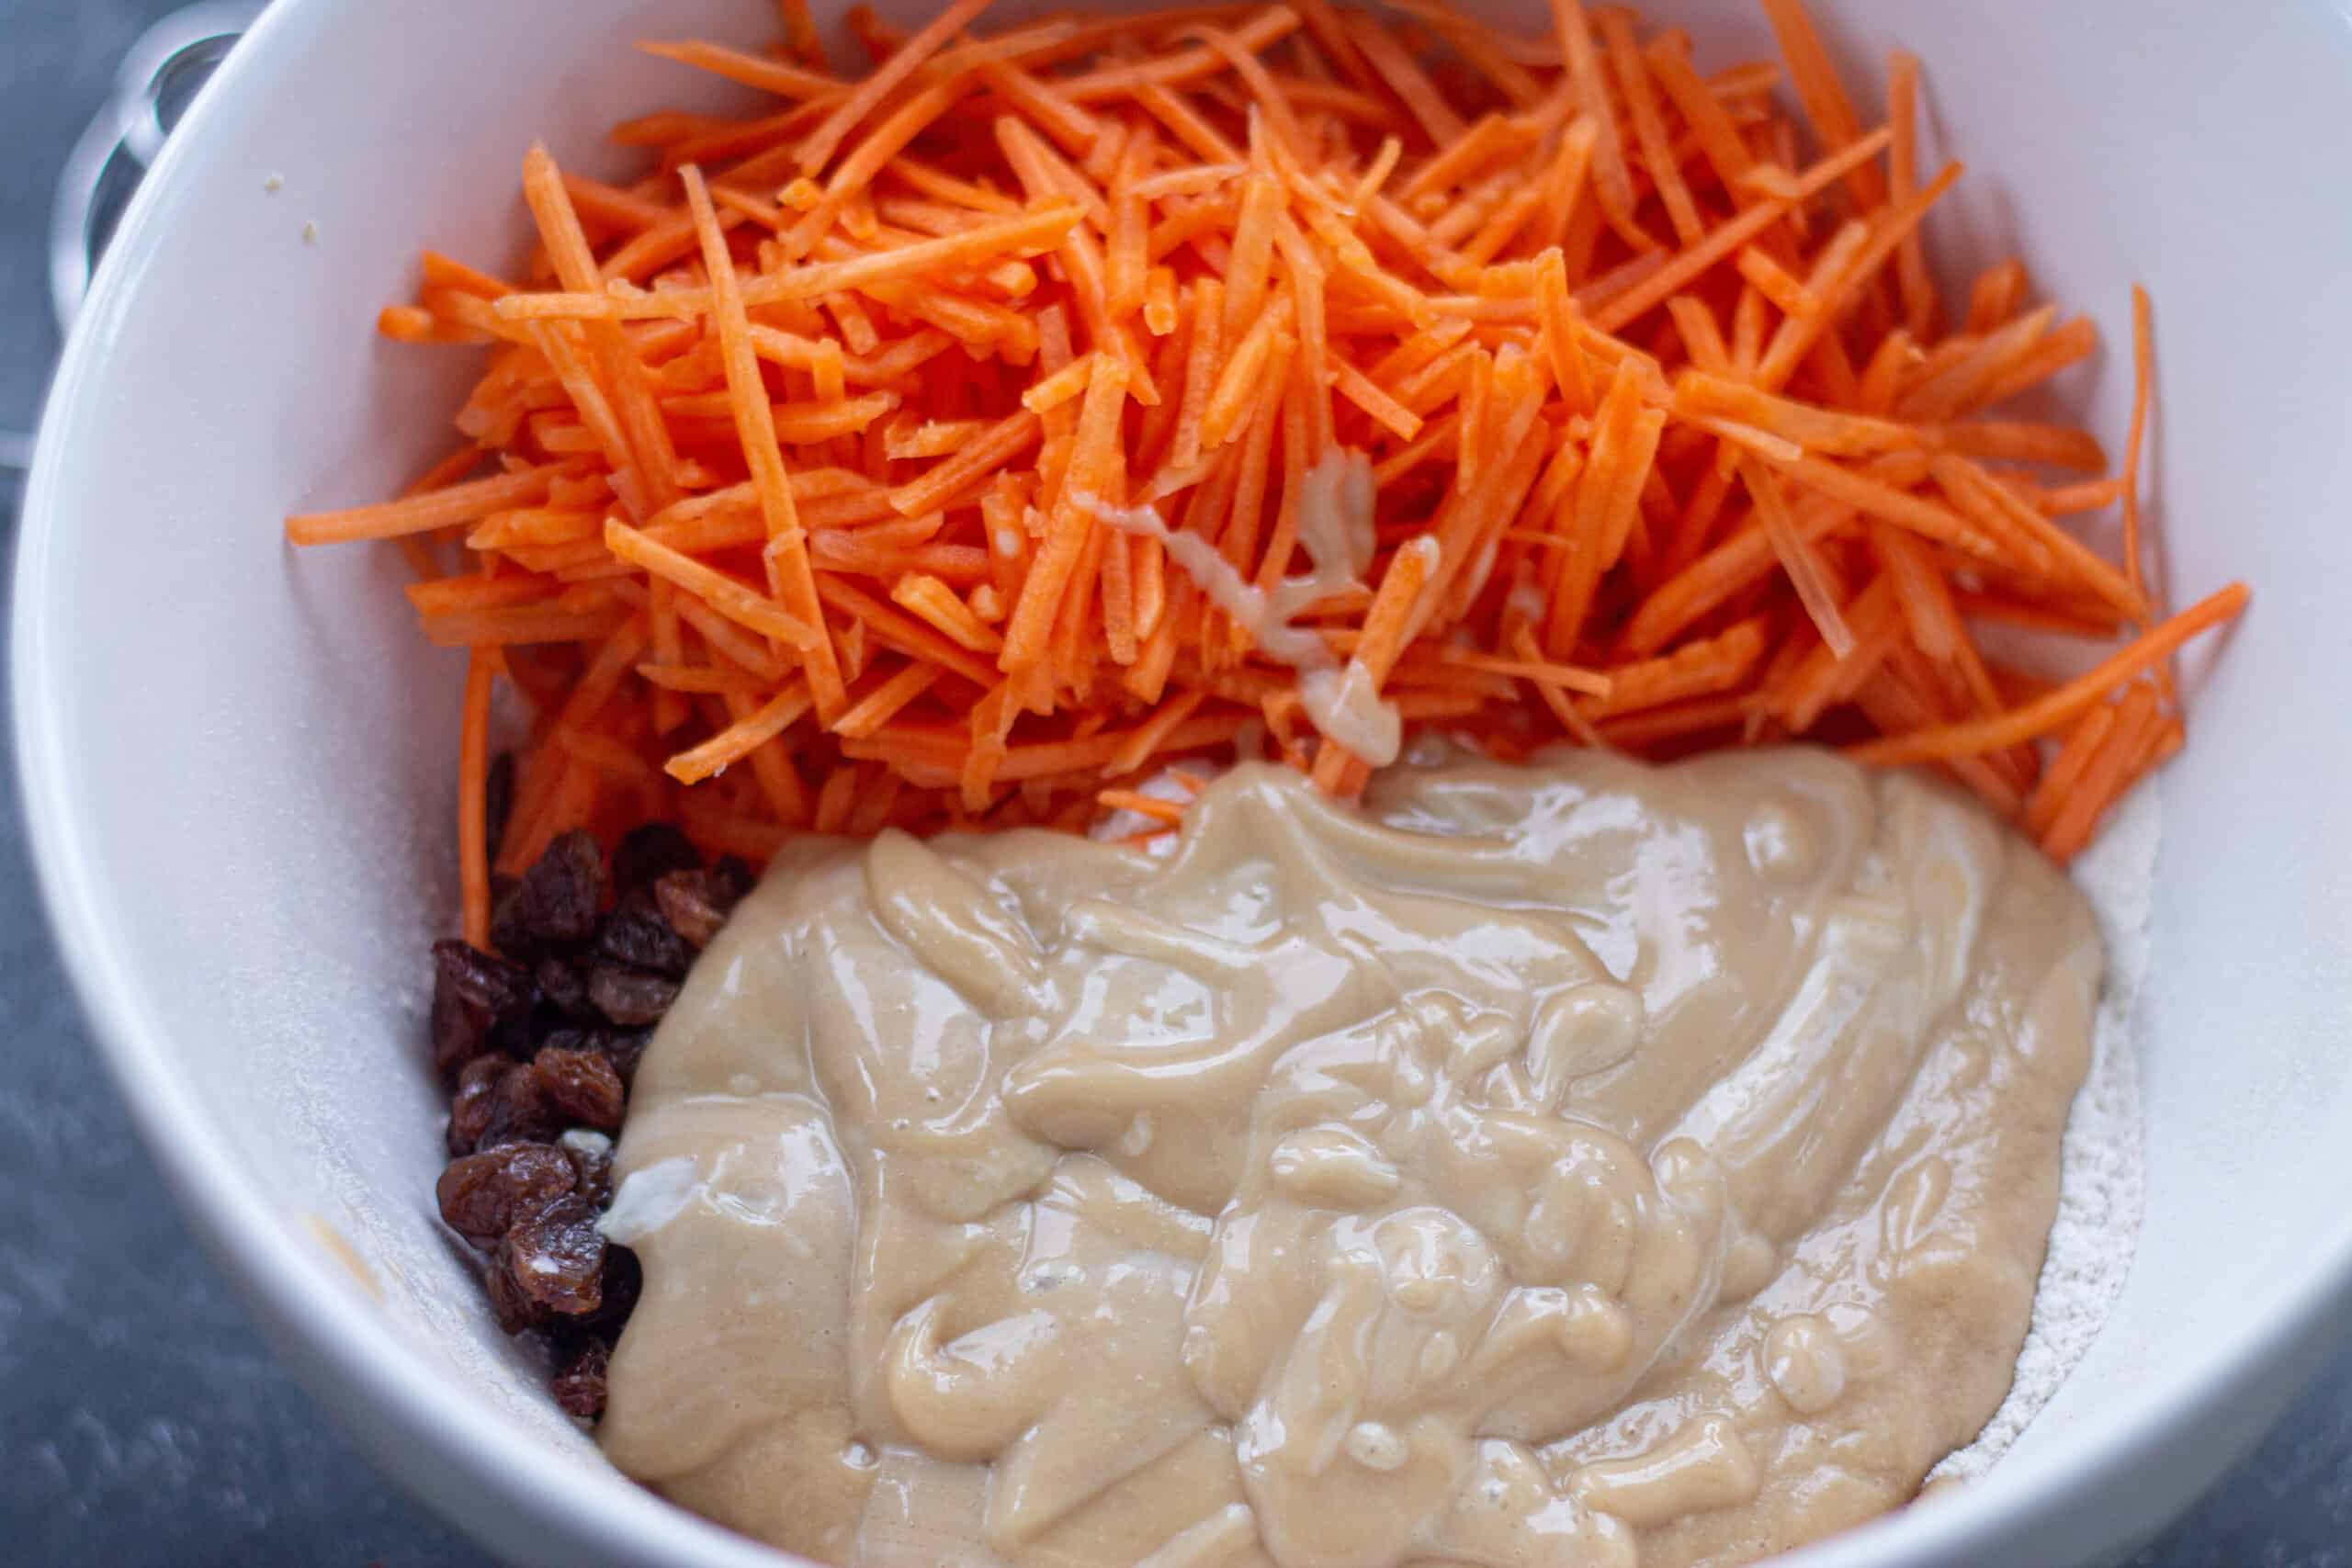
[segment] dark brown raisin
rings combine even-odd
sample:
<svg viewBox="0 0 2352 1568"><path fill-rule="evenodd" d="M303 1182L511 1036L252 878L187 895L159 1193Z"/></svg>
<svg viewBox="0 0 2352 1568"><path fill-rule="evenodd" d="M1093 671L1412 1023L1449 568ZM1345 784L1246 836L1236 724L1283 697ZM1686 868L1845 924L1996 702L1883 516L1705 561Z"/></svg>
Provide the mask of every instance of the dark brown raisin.
<svg viewBox="0 0 2352 1568"><path fill-rule="evenodd" d="M700 869L702 859L683 830L672 824L656 822L635 828L621 839L611 860L614 886L623 894L646 888L662 875L684 870Z"/></svg>
<svg viewBox="0 0 2352 1568"><path fill-rule="evenodd" d="M575 1050L548 1046L538 1050L531 1068L548 1098L568 1121L608 1134L620 1128L625 1106L625 1089L615 1066L604 1055L592 1050Z"/></svg>
<svg viewBox="0 0 2352 1568"><path fill-rule="evenodd" d="M629 1026L651 1024L659 1021L673 1002L680 988L677 981L617 964L599 963L589 971L589 996L605 1016L616 1024Z"/></svg>
<svg viewBox="0 0 2352 1568"><path fill-rule="evenodd" d="M595 1037L595 1045L613 1064L625 1087L632 1085L640 1061L651 1037L650 1029L600 1031Z"/></svg>
<svg viewBox="0 0 2352 1568"><path fill-rule="evenodd" d="M492 1019L488 1012L465 1001L437 973L430 1012L429 1036L435 1069L445 1083L488 1048Z"/></svg>
<svg viewBox="0 0 2352 1568"><path fill-rule="evenodd" d="M706 946L722 927L740 894L729 897L730 889L719 871L672 873L655 884L655 898L663 919L679 937L696 950Z"/></svg>
<svg viewBox="0 0 2352 1568"><path fill-rule="evenodd" d="M485 1124L477 1147L487 1148L512 1143L547 1143L563 1129L563 1117L530 1066L517 1064L507 1066L492 1092Z"/></svg>
<svg viewBox="0 0 2352 1568"><path fill-rule="evenodd" d="M651 893L640 891L628 895L602 925L596 945L603 953L636 967L681 979L693 962L695 950L668 922Z"/></svg>
<svg viewBox="0 0 2352 1568"><path fill-rule="evenodd" d="M505 1267L502 1254L492 1258L487 1270L486 1284L495 1316L502 1328L509 1334L517 1334L547 1321L549 1314L544 1306L525 1291Z"/></svg>
<svg viewBox="0 0 2352 1568"><path fill-rule="evenodd" d="M527 1061L537 1049L540 1038L546 1032L540 1014L535 1010L511 1015L502 1020L492 1028L487 1042L488 1047L516 1060Z"/></svg>
<svg viewBox="0 0 2352 1568"><path fill-rule="evenodd" d="M756 886L759 874L746 862L740 857L729 855L719 860L712 869L718 893L726 907L730 909Z"/></svg>
<svg viewBox="0 0 2352 1568"><path fill-rule="evenodd" d="M585 1027L565 1024L548 1030L540 1036L539 1048L553 1047L568 1050L596 1049L598 1037L602 1032L601 1026Z"/></svg>
<svg viewBox="0 0 2352 1568"><path fill-rule="evenodd" d="M432 952L436 972L436 987L445 987L470 1005L501 1019L529 1007L534 999L532 975L523 967L455 939L435 942Z"/></svg>
<svg viewBox="0 0 2352 1568"><path fill-rule="evenodd" d="M606 1404L609 1350L603 1341L593 1338L583 1341L552 1379L552 1391L559 1406L574 1416L594 1419L601 1416Z"/></svg>
<svg viewBox="0 0 2352 1568"><path fill-rule="evenodd" d="M601 1210L609 1205L613 1189L612 1176L613 1146L610 1139L598 1133L577 1131L567 1133L558 1144L571 1161L574 1173L574 1191Z"/></svg>
<svg viewBox="0 0 2352 1568"><path fill-rule="evenodd" d="M593 936L605 888L604 857L593 835L578 830L558 838L500 903L493 913L492 939L500 950L521 956L579 944Z"/></svg>
<svg viewBox="0 0 2352 1568"><path fill-rule="evenodd" d="M490 1123L495 1089L514 1064L501 1055L482 1055L466 1064L458 1076L457 1088L452 1094L447 1144L452 1157L471 1154L480 1146Z"/></svg>
<svg viewBox="0 0 2352 1568"><path fill-rule="evenodd" d="M602 1303L592 1313L577 1320L582 1327L608 1330L616 1335L630 1316L642 1291L642 1270L636 1253L626 1247L608 1244L605 1255Z"/></svg>
<svg viewBox="0 0 2352 1568"><path fill-rule="evenodd" d="M515 764L512 752L500 752L491 762L487 773L485 795L486 848L488 858L494 862L503 847L504 835L511 816L515 777Z"/></svg>
<svg viewBox="0 0 2352 1568"><path fill-rule="evenodd" d="M536 968L535 976L542 999L565 1017L583 1021L593 1021L599 1016L588 998L586 980L577 967L564 959L549 956L541 959Z"/></svg>
<svg viewBox="0 0 2352 1568"><path fill-rule="evenodd" d="M565 1152L546 1145L516 1144L452 1160L435 1185L439 1212L446 1224L483 1251L495 1248L511 1226L538 1213L558 1198L571 1193L578 1175Z"/></svg>
<svg viewBox="0 0 2352 1568"><path fill-rule="evenodd" d="M575 1195L562 1196L509 1229L500 1246L497 1270L508 1276L519 1293L549 1313L577 1318L594 1312L603 1303L606 1242L596 1225L597 1213L592 1205Z"/></svg>

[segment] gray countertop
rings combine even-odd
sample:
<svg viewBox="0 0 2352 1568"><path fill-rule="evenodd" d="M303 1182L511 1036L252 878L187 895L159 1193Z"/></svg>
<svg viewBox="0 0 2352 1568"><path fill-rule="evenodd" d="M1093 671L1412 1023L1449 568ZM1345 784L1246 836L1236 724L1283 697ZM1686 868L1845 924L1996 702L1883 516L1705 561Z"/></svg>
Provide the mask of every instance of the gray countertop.
<svg viewBox="0 0 2352 1568"><path fill-rule="evenodd" d="M405 1568L483 1563L482 1555L372 1471L256 1341L242 1310L187 1237L104 1076L62 976L34 895L16 812L13 761L0 734L0 981L16 1067L0 1081L0 1561L52 1565L219 1564ZM29 426L56 344L47 308L43 243L52 180L73 138L98 104L123 49L175 0L0 0L0 432ZM2135 1562L2135 1568L2352 1568L2352 1350L2335 1360L2257 1450ZM0 518L13 545L16 479L0 470Z"/></svg>

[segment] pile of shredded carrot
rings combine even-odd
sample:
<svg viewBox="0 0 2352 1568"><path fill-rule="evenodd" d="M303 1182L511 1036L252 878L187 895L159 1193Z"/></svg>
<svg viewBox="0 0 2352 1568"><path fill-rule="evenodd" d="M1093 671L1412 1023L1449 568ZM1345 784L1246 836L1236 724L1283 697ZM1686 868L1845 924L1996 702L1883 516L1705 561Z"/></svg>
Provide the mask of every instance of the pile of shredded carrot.
<svg viewBox="0 0 2352 1568"><path fill-rule="evenodd" d="M1091 826L1115 808L1182 817L1136 786L1184 756L1279 756L1344 795L1372 770L1309 722L1296 660L1271 658L1235 597L1306 574L1301 515L1327 453L1362 453L1372 475L1371 564L1296 614L1348 678L1402 718L1512 759L1564 739L1653 756L1810 735L1873 762L1935 765L2066 859L2127 789L2183 743L2173 651L2246 604L2234 584L2167 619L2149 579L2137 481L2152 381L2147 299L2135 291L2137 394L2119 473L2090 433L1998 411L2096 350L2092 323L2033 303L2018 262L1984 272L1955 311L1937 296L1920 223L1961 173L1918 166L1917 62L1893 58L1885 124L1869 130L1797 0L1762 0L1787 61L1702 72L1680 31L1643 32L1630 11L1552 0L1553 32L1526 38L1421 0L1385 18L1314 0L1041 19L986 37L968 31L989 0L958 0L910 35L853 10L866 75L836 71L801 0L783 0L785 39L766 54L687 40L642 48L774 96L775 112L742 121L663 112L616 129L659 165L626 187L568 173L534 149L523 178L539 243L514 282L427 252L417 303L384 310L379 330L400 342L489 344L488 367L457 421L464 444L395 502L288 519L294 543L397 539L420 579L408 591L428 638L469 650L458 792L468 934L487 941L491 877L527 866L560 831L673 819L707 850L765 858L789 832ZM484 808L494 685L506 679L536 715L494 867ZM1979 650L1987 624L2121 643L2085 675L2053 682ZM1159 530L1129 525L1144 506L1231 569L1195 576ZM2095 551L2063 519L2120 512L2120 560Z"/></svg>

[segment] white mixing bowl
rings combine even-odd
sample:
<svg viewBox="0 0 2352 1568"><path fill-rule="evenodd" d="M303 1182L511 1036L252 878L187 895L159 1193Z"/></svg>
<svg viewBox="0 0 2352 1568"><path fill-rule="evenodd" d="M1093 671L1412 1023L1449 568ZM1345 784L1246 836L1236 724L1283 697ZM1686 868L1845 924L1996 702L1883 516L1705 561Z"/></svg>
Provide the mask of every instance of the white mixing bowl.
<svg viewBox="0 0 2352 1568"><path fill-rule="evenodd" d="M284 513L382 497L442 448L469 356L385 345L369 330L378 305L407 296L419 244L499 260L521 243L518 163L534 136L593 166L607 122L707 90L706 80L627 49L636 36L763 38L775 13L759 0L279 0L195 108L122 225L57 381L23 513L14 637L16 720L33 844L65 956L137 1121L189 1213L285 1354L382 1464L493 1548L519 1561L716 1565L775 1560L631 1486L544 1399L539 1371L491 1325L471 1267L432 1214L442 1109L419 1040L426 940L447 929L459 662L420 646L388 551L288 552ZM2163 312L2155 477L2173 581L2198 592L2239 575L2257 585L2256 608L2197 695L2192 745L2165 775L2152 967L2138 1039L2149 1158L2146 1219L2128 1291L2093 1352L1986 1481L1814 1550L1809 1564L2075 1563L2109 1558L2155 1529L2241 1450L2320 1353L2352 1286L2352 19L2320 3L1855 0L1821 9L1851 62L1905 42L1928 60L1932 139L1972 161L1938 243L2028 257L2038 285L2124 341L2127 284L2147 281ZM1761 17L1735 0L1653 0L1716 61L1770 52ZM2111 355L2072 388L2098 428L2120 433L2129 374Z"/></svg>

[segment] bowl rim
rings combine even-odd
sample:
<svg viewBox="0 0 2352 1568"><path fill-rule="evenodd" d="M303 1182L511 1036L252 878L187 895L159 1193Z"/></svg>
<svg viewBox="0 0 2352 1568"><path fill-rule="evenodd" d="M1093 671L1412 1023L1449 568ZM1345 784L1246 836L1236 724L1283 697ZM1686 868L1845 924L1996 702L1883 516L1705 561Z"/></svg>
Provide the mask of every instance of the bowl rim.
<svg viewBox="0 0 2352 1568"><path fill-rule="evenodd" d="M214 130L294 63L349 0L274 0L199 94L125 210L50 387L20 502L13 569L7 694L30 863L64 972L134 1125L202 1244L306 1386L382 1468L425 1505L493 1547L527 1559L562 1540L623 1560L750 1567L800 1561L701 1520L614 1471L605 1485L574 1460L526 1440L481 1402L449 1388L447 1371L379 1312L353 1310L355 1284L322 1249L300 1241L208 1118L175 1067L169 1020L120 982L131 968L101 913L103 899L67 765L46 586L67 506L64 455L92 425L93 389L106 374L99 322L126 310L170 217L171 195L182 168L204 157ZM2244 1389L2321 1349L2352 1300L2352 1213L2306 1250L2307 1264L2249 1303L2233 1335L2213 1352L2149 1382L2067 1448L2022 1471L1999 1468L1928 1510L1903 1508L1784 1559L1812 1568L1971 1562L1988 1542L2057 1521L2077 1495L2132 1471L2165 1463L2178 1476L2182 1450L2197 1448L2195 1484L2168 1501L2177 1514L2236 1453L2210 1439L2232 1409L2247 1413ZM2267 1426L2287 1394L2281 1388L2256 1412Z"/></svg>
<svg viewBox="0 0 2352 1568"><path fill-rule="evenodd" d="M11 583L7 695L24 821L38 890L60 958L105 1064L141 1139L205 1249L304 1384L372 1458L424 1506L504 1553L532 1557L554 1537L571 1537L633 1560L761 1568L795 1560L701 1519L613 1471L614 1485L582 1484L594 1472L547 1446L517 1440L514 1425L450 1388L448 1371L372 1306L354 1311L356 1281L321 1248L300 1242L214 1127L174 1066L169 1022L119 982L130 969L100 913L101 897L66 762L46 593L54 538L62 530L63 453L78 437L103 361L98 323L123 311L163 225L179 171L203 156L214 129L307 52L308 40L331 28L339 0L277 0L266 7L196 97L125 209L67 340L47 395L20 502ZM479 1495L460 1499L449 1489L470 1477ZM503 1503L514 1517L502 1528L492 1510Z"/></svg>

